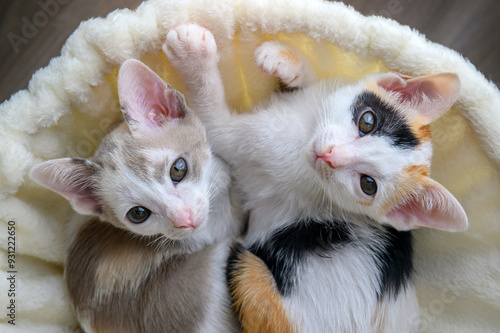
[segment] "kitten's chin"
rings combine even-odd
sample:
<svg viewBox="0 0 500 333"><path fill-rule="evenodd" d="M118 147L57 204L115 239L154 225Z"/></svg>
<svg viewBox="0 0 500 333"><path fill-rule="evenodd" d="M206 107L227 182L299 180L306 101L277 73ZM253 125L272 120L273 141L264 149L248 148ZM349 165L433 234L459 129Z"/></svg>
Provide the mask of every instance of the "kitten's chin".
<svg viewBox="0 0 500 333"><path fill-rule="evenodd" d="M321 186L324 190L328 191L328 188L332 185L333 179L333 169L324 162L324 161L317 158L316 151L314 148L314 141L311 141L309 145L306 148L304 154L306 164L310 166L310 179L316 181L318 186ZM314 173L314 176L311 174Z"/></svg>
<svg viewBox="0 0 500 333"><path fill-rule="evenodd" d="M187 238L193 235L193 234L197 232L197 228L175 228L175 230L171 231L165 232L162 234L166 237L173 240L182 240Z"/></svg>
<svg viewBox="0 0 500 333"><path fill-rule="evenodd" d="M311 164L316 174L319 178L321 180L322 184L328 187L332 186L334 182L334 168L333 168L327 163L323 160L321 159L317 159L315 154L314 160Z"/></svg>

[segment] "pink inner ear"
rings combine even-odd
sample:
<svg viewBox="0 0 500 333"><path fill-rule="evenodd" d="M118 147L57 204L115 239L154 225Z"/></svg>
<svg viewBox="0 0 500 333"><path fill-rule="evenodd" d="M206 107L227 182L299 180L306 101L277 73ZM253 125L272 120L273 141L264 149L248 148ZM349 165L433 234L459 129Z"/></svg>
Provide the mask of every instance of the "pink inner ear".
<svg viewBox="0 0 500 333"><path fill-rule="evenodd" d="M399 230L409 230L420 227L424 226L432 228L434 224L431 217L436 217L439 215L438 212L430 210L426 211L415 201L411 201L407 203L392 210L388 212L386 216L391 222L394 227Z"/></svg>
<svg viewBox="0 0 500 333"><path fill-rule="evenodd" d="M457 231L462 231L466 229L468 224L467 217L463 209L456 199L442 185L430 179L423 189L420 193L408 197L406 202L400 205L395 207L384 216L390 224L399 230L408 230L420 227L425 227L454 232Z"/></svg>
<svg viewBox="0 0 500 333"><path fill-rule="evenodd" d="M67 199L79 213L84 214L94 213L100 209L98 198L91 187L82 188L82 183L78 183L78 179L75 179L76 181L72 183L68 183L66 187L62 187L57 190L55 186L53 190L59 193Z"/></svg>
<svg viewBox="0 0 500 333"><path fill-rule="evenodd" d="M394 73L386 73L388 74L383 74L377 78L377 85L387 91L395 91L403 88L406 87L406 82L404 78L398 74Z"/></svg>
<svg viewBox="0 0 500 333"><path fill-rule="evenodd" d="M136 105L143 105L146 114L145 117L147 121L143 122L151 126L160 126L170 118L179 118L181 115L176 105L171 101L176 98L172 95L172 91L168 89L166 85L162 86L156 83L152 83L154 91L153 92L145 91L141 94L136 95L137 100ZM138 114L139 118L144 115Z"/></svg>
<svg viewBox="0 0 500 333"><path fill-rule="evenodd" d="M92 162L85 162L68 158L50 160L39 165L34 168L31 173L31 177L39 184L65 197L72 205L77 212L83 215L95 215L101 210L100 201L95 194L90 179L93 172L86 164Z"/></svg>
<svg viewBox="0 0 500 333"><path fill-rule="evenodd" d="M393 92L398 93L399 98L399 102L405 104L413 103L414 104L421 103L423 96L420 85L415 81L408 77L403 77L398 74L394 73L389 73L381 75L377 81L377 85L385 90L389 92Z"/></svg>
<svg viewBox="0 0 500 333"><path fill-rule="evenodd" d="M377 85L389 92L395 92L400 94L400 102L406 105L407 112L416 112L416 116L423 121L423 125L429 124L447 111L457 99L460 89L460 81L457 75L452 73L445 73L414 78L403 77L394 73L387 73L377 78Z"/></svg>
<svg viewBox="0 0 500 333"><path fill-rule="evenodd" d="M184 115L181 108L178 93L150 69L139 61L130 59L121 66L118 77L118 86L120 101L124 109L125 117L129 125L135 125L151 127L156 127L161 126L170 119L182 117Z"/></svg>

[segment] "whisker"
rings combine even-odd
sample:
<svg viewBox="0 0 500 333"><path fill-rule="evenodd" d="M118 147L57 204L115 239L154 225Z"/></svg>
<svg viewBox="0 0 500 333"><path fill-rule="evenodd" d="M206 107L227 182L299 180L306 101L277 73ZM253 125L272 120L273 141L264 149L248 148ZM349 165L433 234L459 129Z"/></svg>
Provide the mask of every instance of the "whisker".
<svg viewBox="0 0 500 333"><path fill-rule="evenodd" d="M158 242L164 237L166 236L164 235L160 235L154 239L147 244L148 247L153 245Z"/></svg>

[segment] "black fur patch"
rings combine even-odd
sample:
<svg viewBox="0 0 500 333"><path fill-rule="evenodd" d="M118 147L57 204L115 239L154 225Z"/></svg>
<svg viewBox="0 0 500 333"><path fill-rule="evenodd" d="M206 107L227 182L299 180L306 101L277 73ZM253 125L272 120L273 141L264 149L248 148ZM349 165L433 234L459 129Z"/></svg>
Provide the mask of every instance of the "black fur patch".
<svg viewBox="0 0 500 333"><path fill-rule="evenodd" d="M279 86L278 91L285 93L291 93L296 91L300 88L298 87L290 87L284 83L280 80L279 81Z"/></svg>
<svg viewBox="0 0 500 333"><path fill-rule="evenodd" d="M394 146L405 149L410 149L415 147L420 144L418 138L409 126L406 119L392 106L373 93L368 91L366 91L358 96L352 107L353 117L353 121L357 127L360 116L368 109L371 109L375 114L377 118L376 129L368 135L389 136L392 140Z"/></svg>
<svg viewBox="0 0 500 333"><path fill-rule="evenodd" d="M402 232L388 227L386 229L387 241L386 246L375 253L379 260L379 267L381 278L381 285L378 294L379 300L384 297L396 297L399 293L408 283L412 282L414 269L413 262L413 238L411 232Z"/></svg>
<svg viewBox="0 0 500 333"><path fill-rule="evenodd" d="M354 233L348 228L346 222L340 221L325 221L303 220L292 223L288 226L277 230L265 241L254 244L247 249L264 261L275 279L276 285L282 296L289 296L295 287L297 276L297 270L300 264L306 260L309 255L328 257L332 255L334 251L342 250L348 245L355 245L359 242L373 242L373 244L365 244L372 248L371 254L379 264L380 284L377 294L379 300L385 297L396 297L400 292L413 279L413 248L411 232L401 232L389 227L385 228L382 232L375 228L373 238L356 238ZM228 282L235 269L235 264L245 249L240 245L233 250L228 265ZM381 238L384 245L379 247Z"/></svg>
<svg viewBox="0 0 500 333"><path fill-rule="evenodd" d="M226 279L231 290L230 289L231 292L234 288L234 284L232 280L234 276L238 273L237 270L237 266L238 262L245 251L246 251L244 247L241 243L237 242L235 242L232 247L230 253L228 257L226 271Z"/></svg>
<svg viewBox="0 0 500 333"><path fill-rule="evenodd" d="M281 295L285 296L289 295L295 286L297 270L298 265L306 259L307 255L314 254L327 257L336 246L341 246L352 242L353 238L350 232L344 222L337 221L321 222L310 220L303 220L292 223L288 226L278 230L273 233L270 238L263 242L252 245L248 250L263 260L270 270L275 280L278 289Z"/></svg>

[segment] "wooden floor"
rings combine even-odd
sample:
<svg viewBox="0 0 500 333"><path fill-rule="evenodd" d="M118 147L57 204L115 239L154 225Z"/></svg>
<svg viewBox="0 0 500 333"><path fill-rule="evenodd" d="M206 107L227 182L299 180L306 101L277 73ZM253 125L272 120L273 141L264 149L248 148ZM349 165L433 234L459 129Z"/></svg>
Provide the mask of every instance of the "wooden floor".
<svg viewBox="0 0 500 333"><path fill-rule="evenodd" d="M26 87L31 76L37 69L47 65L51 58L58 55L63 44L67 38L78 26L80 22L92 17L104 16L116 8L135 8L143 1L137 0L1 0L0 5L0 103L9 98L11 94ZM403 24L407 24L425 34L429 39L459 51L481 70L486 77L500 85L500 4L500 0L346 0L345 2L364 14L375 14L393 18Z"/></svg>

